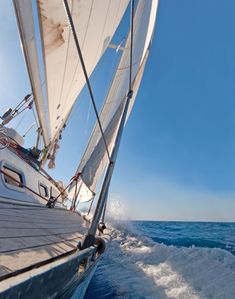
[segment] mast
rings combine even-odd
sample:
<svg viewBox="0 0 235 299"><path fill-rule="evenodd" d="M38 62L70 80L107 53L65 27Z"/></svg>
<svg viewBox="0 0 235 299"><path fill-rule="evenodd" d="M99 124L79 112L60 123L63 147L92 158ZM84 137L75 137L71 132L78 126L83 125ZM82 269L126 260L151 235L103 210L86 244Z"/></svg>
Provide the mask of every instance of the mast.
<svg viewBox="0 0 235 299"><path fill-rule="evenodd" d="M90 226L87 235L83 241L82 248L86 248L94 244L96 231L103 211L107 200L109 187L113 172L115 163L117 158L118 151L120 146L121 139L127 116L130 101L133 95L132 84L132 63L133 31L134 9L134 0L131 0L131 20L130 24L131 30L130 56L130 64L129 85L129 89L126 97L126 101L117 134L114 147L113 148L108 166L106 172L103 183L100 195L97 203L95 212Z"/></svg>
<svg viewBox="0 0 235 299"><path fill-rule="evenodd" d="M115 163L116 161L122 135L123 131L130 102L130 101L132 97L132 91L131 89L128 93L126 101L125 106L120 125L118 131L116 141L111 156L111 160L109 163L105 176L101 191L96 208L95 213L93 217L92 222L88 231L88 235L86 236L82 245L83 248L86 248L92 245L95 239L95 236L98 225L107 199L109 187L113 172Z"/></svg>
<svg viewBox="0 0 235 299"><path fill-rule="evenodd" d="M45 111L45 107L41 81L40 75L40 71L38 58L38 54L36 44L36 39L34 31L34 27L33 14L32 4L30 0L21 1L19 0L13 0L14 7L18 25L19 32L23 50L23 52L28 72L33 95L37 112L38 119L40 126L41 132L45 146L48 146L50 143L50 135L48 131L47 121L44 116Z"/></svg>

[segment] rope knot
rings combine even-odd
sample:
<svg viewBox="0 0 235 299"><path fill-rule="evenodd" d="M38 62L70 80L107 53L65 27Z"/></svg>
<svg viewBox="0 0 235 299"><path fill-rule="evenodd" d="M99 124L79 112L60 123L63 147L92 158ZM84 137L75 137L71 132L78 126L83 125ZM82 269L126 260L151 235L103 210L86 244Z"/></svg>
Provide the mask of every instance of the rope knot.
<svg viewBox="0 0 235 299"><path fill-rule="evenodd" d="M76 181L80 178L81 174L81 172L79 172L71 178L71 181Z"/></svg>

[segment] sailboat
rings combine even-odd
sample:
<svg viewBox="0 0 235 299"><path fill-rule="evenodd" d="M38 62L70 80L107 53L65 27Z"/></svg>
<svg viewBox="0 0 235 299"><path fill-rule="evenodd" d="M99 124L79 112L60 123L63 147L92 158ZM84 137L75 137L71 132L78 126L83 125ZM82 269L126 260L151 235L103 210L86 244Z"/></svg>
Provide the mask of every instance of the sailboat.
<svg viewBox="0 0 235 299"><path fill-rule="evenodd" d="M32 91L14 108L10 108L1 115L0 136L0 219L1 223L0 248L0 298L76 298L83 298L98 263L110 240L109 230L105 224L105 214L111 178L115 165L123 130L132 109L143 74L152 41L158 4L158 0L141 0L137 1L119 0L40 0L36 2L29 0L13 0L14 8L23 52ZM62 143L62 135L66 133L66 125L70 117L72 110L84 87L87 87L96 118L96 122L87 145L76 170L68 184L58 181L48 173L46 169L55 167L57 153ZM102 108L98 111L90 79L97 65L106 52L115 50L121 53L107 95L104 100ZM11 127L12 120L35 104L37 129L35 136L36 144L30 148L24 148L24 137ZM111 42L125 14L130 14L130 23L125 41L117 46ZM84 214L78 209L81 203L89 205L88 213ZM40 54L43 58L43 63L39 60ZM97 193L98 183L101 189Z"/></svg>

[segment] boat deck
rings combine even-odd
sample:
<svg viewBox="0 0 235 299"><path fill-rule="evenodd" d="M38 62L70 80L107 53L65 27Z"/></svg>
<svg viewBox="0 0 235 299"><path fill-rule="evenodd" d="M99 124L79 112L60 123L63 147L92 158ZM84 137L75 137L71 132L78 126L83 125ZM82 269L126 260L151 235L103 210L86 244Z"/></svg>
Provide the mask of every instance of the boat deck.
<svg viewBox="0 0 235 299"><path fill-rule="evenodd" d="M33 268L38 267L59 257L75 252L78 243L84 235L87 229L84 225L83 219L76 213L60 208L54 208L50 209L42 205L36 204L21 203L16 201L0 198L0 281L9 277Z"/></svg>

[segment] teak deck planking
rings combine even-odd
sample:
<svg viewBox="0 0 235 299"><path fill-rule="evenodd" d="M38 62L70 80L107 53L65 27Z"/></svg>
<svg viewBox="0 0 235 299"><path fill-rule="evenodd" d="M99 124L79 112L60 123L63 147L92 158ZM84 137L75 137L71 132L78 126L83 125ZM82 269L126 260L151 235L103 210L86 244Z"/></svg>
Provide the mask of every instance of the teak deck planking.
<svg viewBox="0 0 235 299"><path fill-rule="evenodd" d="M42 205L23 203L0 198L0 281L4 276L15 273L15 272L35 265L76 250L78 242L81 240L87 230L81 217L77 214L61 208L48 208Z"/></svg>

